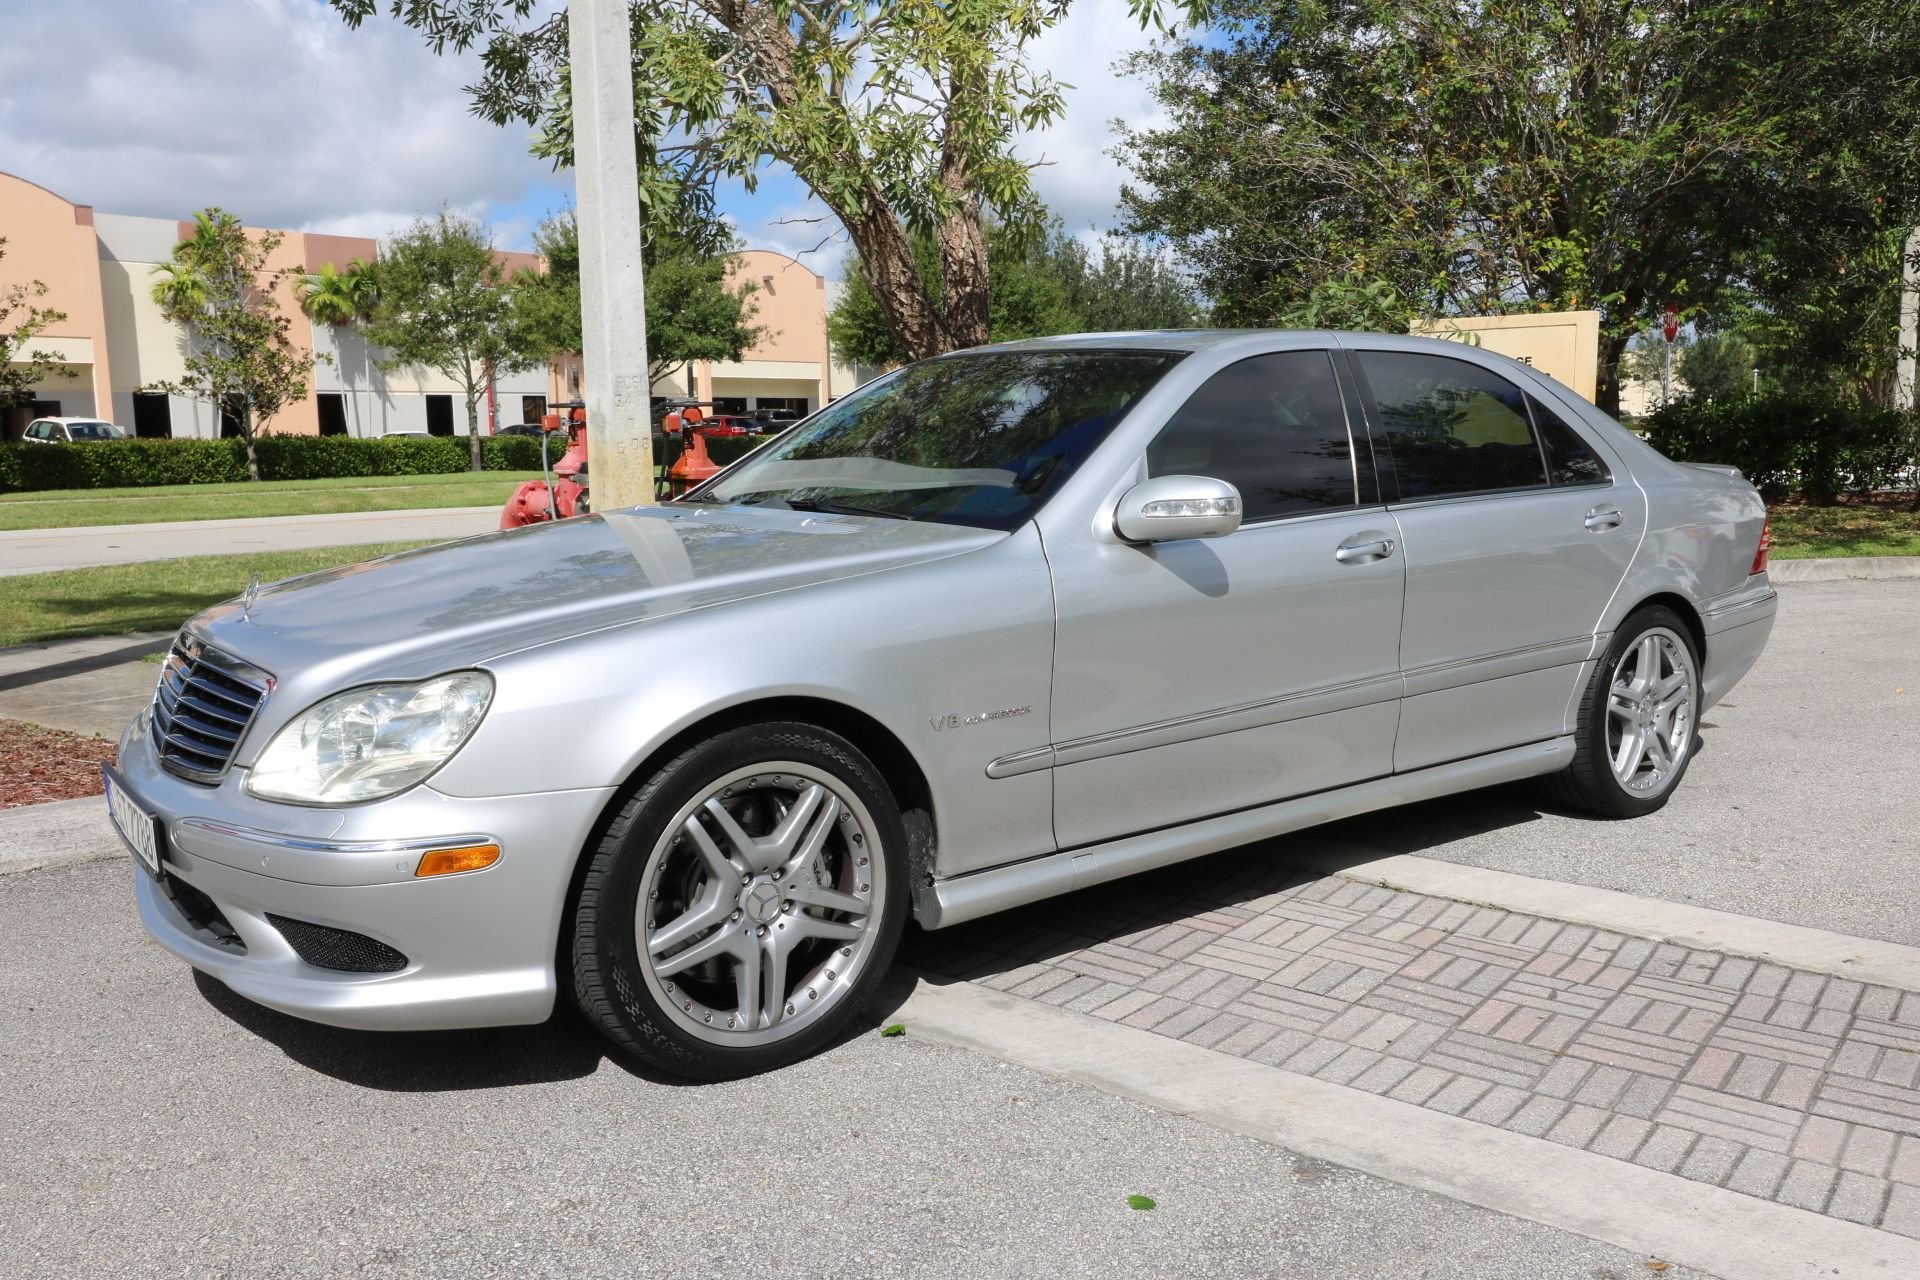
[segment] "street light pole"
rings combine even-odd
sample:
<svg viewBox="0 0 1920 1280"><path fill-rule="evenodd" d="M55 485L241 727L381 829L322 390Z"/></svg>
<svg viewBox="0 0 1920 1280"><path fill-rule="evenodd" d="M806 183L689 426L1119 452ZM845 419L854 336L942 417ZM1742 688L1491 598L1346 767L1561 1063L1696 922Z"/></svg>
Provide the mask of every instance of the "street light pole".
<svg viewBox="0 0 1920 1280"><path fill-rule="evenodd" d="M582 309L583 398L586 404L592 503L598 511L652 502L651 399L647 357L630 18L627 0L572 0L568 13Z"/></svg>

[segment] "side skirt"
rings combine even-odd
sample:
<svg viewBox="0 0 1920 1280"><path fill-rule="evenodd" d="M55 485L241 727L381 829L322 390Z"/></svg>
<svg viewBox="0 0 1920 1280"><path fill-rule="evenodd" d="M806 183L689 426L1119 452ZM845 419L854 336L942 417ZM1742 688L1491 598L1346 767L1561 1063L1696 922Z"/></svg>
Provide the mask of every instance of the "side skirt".
<svg viewBox="0 0 1920 1280"><path fill-rule="evenodd" d="M1207 819L934 882L917 896L916 917L923 928L937 929L1096 884L1366 812L1554 772L1572 761L1575 739L1566 736Z"/></svg>

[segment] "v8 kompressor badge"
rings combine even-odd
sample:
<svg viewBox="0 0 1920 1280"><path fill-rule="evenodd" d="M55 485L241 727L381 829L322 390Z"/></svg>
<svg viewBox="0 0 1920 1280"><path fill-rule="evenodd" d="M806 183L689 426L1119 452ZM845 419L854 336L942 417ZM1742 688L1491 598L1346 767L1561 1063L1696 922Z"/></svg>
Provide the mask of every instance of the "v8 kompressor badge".
<svg viewBox="0 0 1920 1280"><path fill-rule="evenodd" d="M1029 705L1019 707L987 711L972 714L952 713L930 718L930 726L937 732L980 724L985 722L1029 714L1033 708Z"/></svg>

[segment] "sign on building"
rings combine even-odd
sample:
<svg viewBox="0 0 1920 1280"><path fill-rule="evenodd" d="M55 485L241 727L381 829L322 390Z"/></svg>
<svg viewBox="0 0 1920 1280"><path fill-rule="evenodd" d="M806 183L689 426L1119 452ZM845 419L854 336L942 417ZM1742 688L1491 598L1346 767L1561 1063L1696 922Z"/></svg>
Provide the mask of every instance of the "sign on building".
<svg viewBox="0 0 1920 1280"><path fill-rule="evenodd" d="M1587 311L1488 317L1450 317L1414 323L1413 334L1461 341L1514 358L1551 377L1592 404L1597 395L1599 312Z"/></svg>

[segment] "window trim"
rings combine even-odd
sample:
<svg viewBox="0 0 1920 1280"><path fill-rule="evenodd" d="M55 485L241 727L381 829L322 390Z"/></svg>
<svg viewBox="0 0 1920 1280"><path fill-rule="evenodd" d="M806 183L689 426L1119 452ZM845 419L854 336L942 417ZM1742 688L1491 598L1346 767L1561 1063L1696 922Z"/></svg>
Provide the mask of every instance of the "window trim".
<svg viewBox="0 0 1920 1280"><path fill-rule="evenodd" d="M1168 415L1142 450L1140 460L1150 480L1154 475L1149 457L1150 451L1173 425L1180 412L1220 374L1250 361L1278 356L1317 353L1327 358L1346 433L1353 500L1347 504L1304 511L1282 512L1255 518L1243 518L1239 529L1259 528L1281 522L1330 515L1348 514L1386 505L1376 483L1372 485L1374 502L1368 503L1362 488L1360 442L1356 435L1353 408L1349 398L1349 386L1342 376L1338 349L1321 347L1295 347L1254 353L1216 368Z"/></svg>
<svg viewBox="0 0 1920 1280"><path fill-rule="evenodd" d="M1467 499L1481 500L1509 495L1537 494L1563 488L1598 487L1593 485L1557 486L1553 485L1541 435L1528 404L1527 428L1533 434L1542 465L1542 484L1519 487L1508 486L1431 495L1404 496L1401 492L1398 468L1379 409L1377 397L1365 373L1363 356L1367 354L1414 355L1461 364L1507 383L1522 395L1524 403L1535 398L1529 390L1497 371L1472 361L1448 354L1383 347L1359 347L1350 349L1354 378L1360 389L1370 434L1389 461L1388 471L1392 478L1392 497L1386 497L1384 482L1382 486L1383 503L1390 508Z"/></svg>

